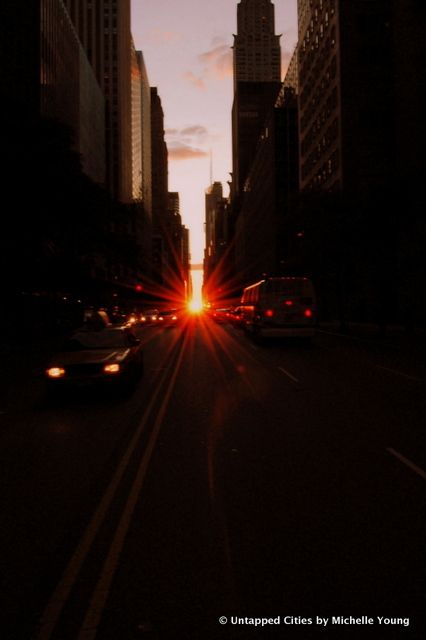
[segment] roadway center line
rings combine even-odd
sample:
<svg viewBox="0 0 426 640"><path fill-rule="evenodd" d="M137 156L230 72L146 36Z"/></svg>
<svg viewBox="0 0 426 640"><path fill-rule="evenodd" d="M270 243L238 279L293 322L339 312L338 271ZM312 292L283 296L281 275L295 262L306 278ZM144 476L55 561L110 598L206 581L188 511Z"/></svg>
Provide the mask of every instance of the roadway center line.
<svg viewBox="0 0 426 640"><path fill-rule="evenodd" d="M386 367L380 365L376 365L377 368L381 369L394 374L397 375L404 377L408 379L420 382L426 382L426 380L418 377L412 376L403 372Z"/></svg>
<svg viewBox="0 0 426 640"><path fill-rule="evenodd" d="M185 350L185 343L183 343L171 378L168 383L167 389L160 408L146 449L142 458L117 528L104 564L78 635L78 640L94 640L97 634L97 630L102 616L126 537L132 521L132 517L137 503L157 440L176 382L181 366Z"/></svg>
<svg viewBox="0 0 426 640"><path fill-rule="evenodd" d="M386 451L395 457L421 477L426 481L426 472L414 463L397 451L392 448L386 448Z"/></svg>
<svg viewBox="0 0 426 640"><path fill-rule="evenodd" d="M150 418L155 405L163 390L168 371L164 370L156 388L133 436L103 496L66 568L47 605L41 618L39 630L36 640L50 640L64 607L68 600L71 591L80 573L83 564L90 551L96 536L106 518L108 511L130 461Z"/></svg>
<svg viewBox="0 0 426 640"><path fill-rule="evenodd" d="M293 381L297 383L300 381L285 369L281 367L278 367L278 369Z"/></svg>

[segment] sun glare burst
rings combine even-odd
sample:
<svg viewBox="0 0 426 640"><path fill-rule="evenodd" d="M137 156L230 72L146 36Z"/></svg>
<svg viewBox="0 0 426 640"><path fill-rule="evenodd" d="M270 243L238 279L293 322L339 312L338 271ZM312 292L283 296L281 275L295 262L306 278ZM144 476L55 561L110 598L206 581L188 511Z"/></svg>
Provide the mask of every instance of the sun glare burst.
<svg viewBox="0 0 426 640"><path fill-rule="evenodd" d="M193 299L188 303L188 308L191 313L197 314L201 313L201 312L203 308L202 301L197 299Z"/></svg>

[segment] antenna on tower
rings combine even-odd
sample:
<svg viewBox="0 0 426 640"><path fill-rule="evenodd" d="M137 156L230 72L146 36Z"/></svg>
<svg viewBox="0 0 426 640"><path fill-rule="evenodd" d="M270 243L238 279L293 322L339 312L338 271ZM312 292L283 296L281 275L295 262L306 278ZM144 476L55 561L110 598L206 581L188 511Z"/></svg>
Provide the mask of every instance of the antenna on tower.
<svg viewBox="0 0 426 640"><path fill-rule="evenodd" d="M213 179L212 174L213 174L212 157L212 150L210 147L210 185L214 184L213 183Z"/></svg>

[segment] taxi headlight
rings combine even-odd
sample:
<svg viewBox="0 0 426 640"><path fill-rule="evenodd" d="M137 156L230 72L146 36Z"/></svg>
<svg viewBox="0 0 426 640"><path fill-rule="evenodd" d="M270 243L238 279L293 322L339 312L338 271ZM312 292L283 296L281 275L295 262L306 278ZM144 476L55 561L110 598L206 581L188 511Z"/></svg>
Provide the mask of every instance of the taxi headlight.
<svg viewBox="0 0 426 640"><path fill-rule="evenodd" d="M120 372L120 365L116 363L112 364L108 364L103 367L103 369L104 373L109 374L116 374Z"/></svg>

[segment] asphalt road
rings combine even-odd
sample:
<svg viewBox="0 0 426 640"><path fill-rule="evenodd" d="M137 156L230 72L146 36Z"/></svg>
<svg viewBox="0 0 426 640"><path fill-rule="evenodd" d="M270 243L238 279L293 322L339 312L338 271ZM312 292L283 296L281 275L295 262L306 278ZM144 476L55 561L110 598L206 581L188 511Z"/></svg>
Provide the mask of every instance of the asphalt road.
<svg viewBox="0 0 426 640"><path fill-rule="evenodd" d="M81 640L265 638L424 638L425 608L424 564L426 461L426 375L422 350L408 349L398 343L361 340L320 332L311 346L290 342L254 343L236 329L201 319L190 324L185 331L144 328L145 375L130 398L72 396L52 405L44 400L42 382L25 371L25 357L12 365L0 406L0 460L2 479L2 526L0 532L2 619L1 639Z"/></svg>

